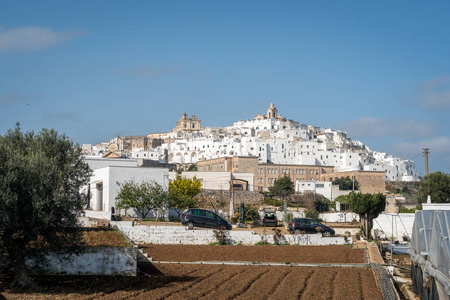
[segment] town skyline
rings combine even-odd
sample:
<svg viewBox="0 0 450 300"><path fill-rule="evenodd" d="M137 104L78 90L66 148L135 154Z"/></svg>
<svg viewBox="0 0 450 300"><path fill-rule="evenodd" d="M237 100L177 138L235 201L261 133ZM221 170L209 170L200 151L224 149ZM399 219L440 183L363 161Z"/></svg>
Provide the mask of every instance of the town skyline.
<svg viewBox="0 0 450 300"><path fill-rule="evenodd" d="M251 119L258 113L263 113L270 102L274 102L283 116L301 123L346 131L350 137L361 141L372 149L415 161L420 175L424 175L423 148L430 148L429 170L450 173L450 122L447 117L450 111L450 63L447 58L450 48L446 40L450 30L447 14L450 4L445 2L425 3L390 3L364 4L327 2L319 7L313 3L288 2L283 5L263 1L243 3L235 2L221 3L173 1L169 3L139 2L132 8L124 4L101 1L96 2L58 3L39 1L23 5L14 1L3 1L0 15L0 135L20 121L22 129L39 131L43 127L58 129L79 144L103 142L117 135L125 136L170 131L184 111L201 119L203 125L213 127L229 126L240 119Z"/></svg>

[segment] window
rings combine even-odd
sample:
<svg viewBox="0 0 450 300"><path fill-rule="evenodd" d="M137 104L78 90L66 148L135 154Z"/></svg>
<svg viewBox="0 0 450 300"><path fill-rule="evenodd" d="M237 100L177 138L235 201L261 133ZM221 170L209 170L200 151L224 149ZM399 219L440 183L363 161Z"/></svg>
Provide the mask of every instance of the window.
<svg viewBox="0 0 450 300"><path fill-rule="evenodd" d="M201 210L193 210L191 214L198 216L203 216L205 215L205 211Z"/></svg>
<svg viewBox="0 0 450 300"><path fill-rule="evenodd" d="M211 212L207 211L205 211L205 216L209 218L215 218L215 214Z"/></svg>
<svg viewBox="0 0 450 300"><path fill-rule="evenodd" d="M319 188L324 188L324 184L316 184L316 187Z"/></svg>

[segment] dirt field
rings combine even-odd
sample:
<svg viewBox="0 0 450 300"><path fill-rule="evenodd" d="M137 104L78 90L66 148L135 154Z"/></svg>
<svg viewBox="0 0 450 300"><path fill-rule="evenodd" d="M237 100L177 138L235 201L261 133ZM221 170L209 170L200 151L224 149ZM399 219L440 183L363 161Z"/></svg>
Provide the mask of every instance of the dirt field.
<svg viewBox="0 0 450 300"><path fill-rule="evenodd" d="M229 246L191 245L146 245L144 250L155 261L174 261L181 262L204 261L235 261L258 262L276 262L283 263L287 262L296 263L364 263L365 249L351 249L347 246L335 245L337 246L296 246L292 245L286 246Z"/></svg>
<svg viewBox="0 0 450 300"><path fill-rule="evenodd" d="M9 290L9 282L13 279L8 277L0 277L0 300L3 296L7 299L177 299L349 299L383 299L375 283L374 277L371 269L355 268L287 267L194 265L164 264L147 264L147 266L140 266L153 276L150 278L145 276L131 277L104 277L94 276L90 277L58 276L41 277L34 279L43 289L38 293L15 293Z"/></svg>

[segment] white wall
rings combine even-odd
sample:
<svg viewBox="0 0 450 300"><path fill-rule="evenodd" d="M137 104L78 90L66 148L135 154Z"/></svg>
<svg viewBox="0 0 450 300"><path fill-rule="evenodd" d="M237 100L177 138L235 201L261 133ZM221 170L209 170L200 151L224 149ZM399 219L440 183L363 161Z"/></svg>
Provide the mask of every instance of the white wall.
<svg viewBox="0 0 450 300"><path fill-rule="evenodd" d="M92 247L78 255L72 254L65 255L61 254L49 254L45 264L41 261L36 262L32 261L27 261L27 265L33 266L37 263L38 266L31 268L39 274L52 274L75 275L110 275L135 276L137 268L137 254L136 249L132 248L118 247Z"/></svg>
<svg viewBox="0 0 450 300"><path fill-rule="evenodd" d="M95 157L86 157L82 160L87 163L92 170L103 168L109 166L118 166L133 167L137 167L137 160L135 159L111 159Z"/></svg>
<svg viewBox="0 0 450 300"><path fill-rule="evenodd" d="M202 182L202 189L221 190L230 190L231 172L199 172L193 171L195 172L182 172L181 177L191 179L195 177Z"/></svg>
<svg viewBox="0 0 450 300"><path fill-rule="evenodd" d="M121 184L123 184L128 181L133 180L137 183L140 183L144 181L152 182L153 181L163 186L167 191L169 180L169 174L168 169L162 168L132 167L124 167L110 166L94 170L90 183L91 193L91 199L90 204L92 209L99 210L98 203L100 202L98 198L98 192L95 187L99 183L103 183L103 203L101 210L106 212L110 212L112 207L116 207L116 197L120 189ZM129 216L136 216L133 211L128 211Z"/></svg>
<svg viewBox="0 0 450 300"><path fill-rule="evenodd" d="M401 213L397 214L381 214L374 220L373 224L372 235L374 235L374 229L380 230L384 232L384 237L389 238L393 235L395 239L401 240L403 235L407 234L410 238L412 235L413 226L415 215L414 213Z"/></svg>
<svg viewBox="0 0 450 300"><path fill-rule="evenodd" d="M325 222L338 222L336 223L345 222L351 222L355 220L359 221L359 215L355 213L351 212L336 212L334 213L323 213L319 214L319 218L323 220Z"/></svg>

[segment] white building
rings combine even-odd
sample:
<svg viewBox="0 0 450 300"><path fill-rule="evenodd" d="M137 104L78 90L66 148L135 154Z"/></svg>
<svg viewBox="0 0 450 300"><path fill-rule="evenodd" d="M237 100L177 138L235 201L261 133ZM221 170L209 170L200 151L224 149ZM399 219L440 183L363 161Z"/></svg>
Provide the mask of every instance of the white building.
<svg viewBox="0 0 450 300"><path fill-rule="evenodd" d="M107 218L111 215L112 208L116 209L116 197L120 191L121 185L128 181L132 180L137 183L145 181L158 183L167 190L169 182L169 176L168 169L160 168L132 167L128 166L107 166L94 169L93 174L90 180L89 186L91 197L89 204L91 209L97 213L91 214L87 210L86 213L89 216L97 216ZM130 216L137 216L133 209L126 212Z"/></svg>
<svg viewBox="0 0 450 300"><path fill-rule="evenodd" d="M272 102L265 115L259 114L252 120L248 120L235 122L232 126L217 128L206 127L193 132L178 131L165 134L162 138L171 138L171 140L150 151L135 151L127 155L136 158L141 158L157 160L163 160L167 159L169 163L190 164L205 159L234 156L257 156L260 163L316 165L334 166L336 171L371 170L386 170L386 181L417 181L419 178L413 161L387 155L384 153L373 151L361 142L350 139L345 132L316 126L309 126L281 117ZM88 145L84 148L90 149Z"/></svg>

